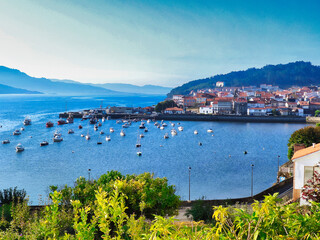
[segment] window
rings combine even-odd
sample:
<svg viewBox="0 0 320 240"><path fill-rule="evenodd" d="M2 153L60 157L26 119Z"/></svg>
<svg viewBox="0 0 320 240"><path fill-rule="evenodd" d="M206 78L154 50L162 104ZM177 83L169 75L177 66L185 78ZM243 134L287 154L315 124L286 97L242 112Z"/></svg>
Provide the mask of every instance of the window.
<svg viewBox="0 0 320 240"><path fill-rule="evenodd" d="M305 166L304 169L304 185L308 183L306 182L311 179L312 179L313 175L313 166Z"/></svg>

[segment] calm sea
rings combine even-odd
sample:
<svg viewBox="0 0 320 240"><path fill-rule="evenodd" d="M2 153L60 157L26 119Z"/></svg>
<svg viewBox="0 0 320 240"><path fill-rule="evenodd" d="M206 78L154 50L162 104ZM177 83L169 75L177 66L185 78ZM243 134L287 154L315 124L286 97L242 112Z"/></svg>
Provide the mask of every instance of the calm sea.
<svg viewBox="0 0 320 240"><path fill-rule="evenodd" d="M77 177L82 176L88 177L88 169L91 169L91 176L96 178L110 170L117 170L124 174L137 174L145 172L153 172L156 177L168 177L169 183L175 185L178 193L182 199L188 199L188 167L191 166L191 199L197 199L204 196L208 199L243 197L250 196L251 186L251 164L254 164L254 193L257 193L272 185L276 180L277 166L277 156L280 155L280 164L287 162L287 142L292 132L306 125L302 124L237 123L227 122L180 122L185 129L176 136L166 139L162 138L166 132L170 133L171 126L168 121L168 127L164 130L157 129L152 123L146 124L149 131L141 141L142 147L142 156L137 156L135 145L137 141L139 123L135 123L129 128L125 129L126 136L122 138L119 134L122 127L113 120L106 121L103 125L99 131L94 131L93 126L76 119L74 124L57 126L58 114L66 110L77 110L109 106L148 106L163 100L165 96L115 97L79 97L33 96L5 95L0 97L0 140L10 139L10 144L0 145L0 189L12 187L24 188L29 196L32 204L38 204L40 198L47 196L49 185L72 185ZM23 126L22 122L26 116L32 119L32 126L26 126L21 136L13 136L11 132ZM56 129L60 130L64 140L60 143L52 143L52 136ZM115 129L110 142L105 142L105 136L98 135L101 130L109 134L110 126ZM20 142L26 149L21 153L15 153L15 147ZM54 128L47 129L44 124L51 119L55 124ZM89 142L79 136L88 132L92 137ZM40 141L47 140L50 144L45 147L40 147ZM74 130L75 134L66 134L69 128ZM213 134L207 133L208 128L215 130ZM103 145L97 145L97 140L102 140ZM83 130L77 129L81 122ZM194 130L198 130L198 135L193 134ZM244 151L249 152L244 156Z"/></svg>

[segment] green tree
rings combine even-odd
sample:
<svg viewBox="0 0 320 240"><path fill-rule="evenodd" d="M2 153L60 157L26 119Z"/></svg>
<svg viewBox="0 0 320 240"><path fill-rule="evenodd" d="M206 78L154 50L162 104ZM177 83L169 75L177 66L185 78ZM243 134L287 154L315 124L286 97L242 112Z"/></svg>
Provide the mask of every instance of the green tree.
<svg viewBox="0 0 320 240"><path fill-rule="evenodd" d="M319 143L320 141L320 127L315 127L309 126L295 131L291 136L288 142L288 156L289 160L292 158L293 154L293 149L295 144L304 144L305 147L309 147L310 146L314 143Z"/></svg>
<svg viewBox="0 0 320 240"><path fill-rule="evenodd" d="M156 105L155 110L157 112L163 112L166 108L173 107L177 107L177 104L172 100L165 100L167 101L160 102Z"/></svg>
<svg viewBox="0 0 320 240"><path fill-rule="evenodd" d="M320 110L316 110L315 113L315 117L318 117L320 113Z"/></svg>

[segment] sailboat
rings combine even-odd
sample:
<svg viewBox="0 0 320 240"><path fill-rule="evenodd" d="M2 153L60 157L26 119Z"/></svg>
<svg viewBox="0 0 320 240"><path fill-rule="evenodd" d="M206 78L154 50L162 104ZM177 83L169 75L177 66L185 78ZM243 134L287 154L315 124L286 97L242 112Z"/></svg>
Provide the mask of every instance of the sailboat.
<svg viewBox="0 0 320 240"><path fill-rule="evenodd" d="M108 134L106 137L106 141L110 141L111 139L111 138Z"/></svg>

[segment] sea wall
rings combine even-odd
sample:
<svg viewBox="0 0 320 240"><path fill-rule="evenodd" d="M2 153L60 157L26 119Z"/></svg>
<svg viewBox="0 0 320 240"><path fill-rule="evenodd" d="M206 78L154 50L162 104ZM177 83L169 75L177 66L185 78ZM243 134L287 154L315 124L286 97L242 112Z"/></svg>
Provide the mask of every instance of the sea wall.
<svg viewBox="0 0 320 240"><path fill-rule="evenodd" d="M224 115L214 115L194 114L160 114L155 118L158 120L165 120L188 121L218 121L241 122L255 122L276 123L306 123L306 118L304 117L290 116L246 116Z"/></svg>
<svg viewBox="0 0 320 240"><path fill-rule="evenodd" d="M307 117L306 120L308 123L316 123L320 122L320 117Z"/></svg>

